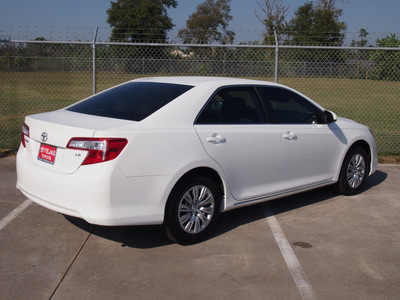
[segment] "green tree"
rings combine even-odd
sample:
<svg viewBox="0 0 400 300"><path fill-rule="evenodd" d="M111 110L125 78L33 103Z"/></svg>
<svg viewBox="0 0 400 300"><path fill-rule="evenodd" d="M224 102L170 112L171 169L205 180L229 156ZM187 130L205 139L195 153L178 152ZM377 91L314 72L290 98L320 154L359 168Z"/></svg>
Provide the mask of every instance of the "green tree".
<svg viewBox="0 0 400 300"><path fill-rule="evenodd" d="M321 45L342 46L345 37L344 32L348 26L343 22L339 21L339 18L342 14L342 10L335 7L335 0L319 0L315 2L309 1L296 9L294 16L283 28L288 44L297 45ZM287 69L293 74L307 74L311 76L338 76L340 73L340 63L346 61L346 55L343 51L332 49L285 49L281 55L282 60L288 60L288 64Z"/></svg>
<svg viewBox="0 0 400 300"><path fill-rule="evenodd" d="M174 27L171 19L167 14L167 8L173 7L177 7L177 0L118 0L116 1L111 1L111 6L107 11L108 16L107 21L112 28L111 39L115 41L132 42L166 42L167 38L167 32Z"/></svg>
<svg viewBox="0 0 400 300"><path fill-rule="evenodd" d="M197 6L197 11L190 15L186 23L186 28L180 30L178 36L187 44L209 44L212 42L218 42L224 44L232 44L234 40L234 32L228 30L227 28L232 18L230 14L230 0L206 0L205 2Z"/></svg>
<svg viewBox="0 0 400 300"><path fill-rule="evenodd" d="M297 44L331 45L342 45L345 37L344 33L348 26L344 22L340 22L339 19L343 12L342 10L335 7L335 0L319 0L315 6L310 0L296 10L294 18L284 27L290 42Z"/></svg>
<svg viewBox="0 0 400 300"><path fill-rule="evenodd" d="M374 61L375 65L373 72L373 78L381 80L387 80L400 81L400 51L390 50L378 50L372 55L371 60ZM391 34L381 39L377 39L376 43L378 47L399 48L400 46L400 40L398 36L394 34Z"/></svg>
<svg viewBox="0 0 400 300"><path fill-rule="evenodd" d="M286 33L288 37L293 44L308 44L313 43L313 38L312 33L314 25L314 6L312 2L307 2L301 6L295 11L294 16L288 24L283 29Z"/></svg>
<svg viewBox="0 0 400 300"><path fill-rule="evenodd" d="M359 36L360 40L357 41L353 39L351 43L351 46L354 47L364 47L366 46L368 41L366 39L369 34L366 30L367 29L361 28L359 31Z"/></svg>

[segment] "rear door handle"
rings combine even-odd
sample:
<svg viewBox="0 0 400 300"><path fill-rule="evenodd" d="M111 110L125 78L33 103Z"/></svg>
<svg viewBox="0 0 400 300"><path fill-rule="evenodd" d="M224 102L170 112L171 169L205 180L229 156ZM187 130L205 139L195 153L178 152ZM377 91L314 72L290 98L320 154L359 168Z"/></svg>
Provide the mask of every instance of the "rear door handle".
<svg viewBox="0 0 400 300"><path fill-rule="evenodd" d="M226 139L218 134L214 134L211 136L206 138L207 142L213 143L214 144L218 144L225 143L226 141Z"/></svg>
<svg viewBox="0 0 400 300"><path fill-rule="evenodd" d="M282 135L282 137L290 141L297 140L297 135L292 132L293 131L288 131L287 133Z"/></svg>

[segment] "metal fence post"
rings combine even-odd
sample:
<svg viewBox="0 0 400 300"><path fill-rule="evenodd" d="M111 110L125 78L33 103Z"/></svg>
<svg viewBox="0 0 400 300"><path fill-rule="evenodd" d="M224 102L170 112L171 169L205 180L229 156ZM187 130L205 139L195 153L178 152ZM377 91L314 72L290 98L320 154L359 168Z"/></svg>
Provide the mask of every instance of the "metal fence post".
<svg viewBox="0 0 400 300"><path fill-rule="evenodd" d="M93 49L93 94L96 94L96 40L98 31L98 27L96 27L96 30L94 35L92 47Z"/></svg>
<svg viewBox="0 0 400 300"><path fill-rule="evenodd" d="M275 83L278 83L278 72L279 56L279 48L277 36L276 30L274 28L274 33L276 46L275 51Z"/></svg>

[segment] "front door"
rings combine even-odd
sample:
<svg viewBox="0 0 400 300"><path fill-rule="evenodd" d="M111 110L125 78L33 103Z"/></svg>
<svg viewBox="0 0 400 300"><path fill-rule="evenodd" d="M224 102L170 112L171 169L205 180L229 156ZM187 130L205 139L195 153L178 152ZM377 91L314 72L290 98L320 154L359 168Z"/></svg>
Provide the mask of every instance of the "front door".
<svg viewBox="0 0 400 300"><path fill-rule="evenodd" d="M280 192L312 186L328 182L332 180L335 174L337 167L338 156L340 155L340 146L337 135L331 128L330 124L326 124L323 111L318 105L291 90L281 87L264 87L259 89L263 102L272 121L278 128L279 133L282 138L282 164L278 181L278 189Z"/></svg>

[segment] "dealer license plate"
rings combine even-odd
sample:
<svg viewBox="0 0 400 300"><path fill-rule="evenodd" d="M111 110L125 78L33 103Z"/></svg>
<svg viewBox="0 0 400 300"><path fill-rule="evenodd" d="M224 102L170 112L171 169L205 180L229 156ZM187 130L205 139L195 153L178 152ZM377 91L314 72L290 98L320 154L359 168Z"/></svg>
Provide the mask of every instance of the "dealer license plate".
<svg viewBox="0 0 400 300"><path fill-rule="evenodd" d="M43 144L41 144L38 157L38 160L48 163L53 165L55 161L56 154L57 148L49 145Z"/></svg>

